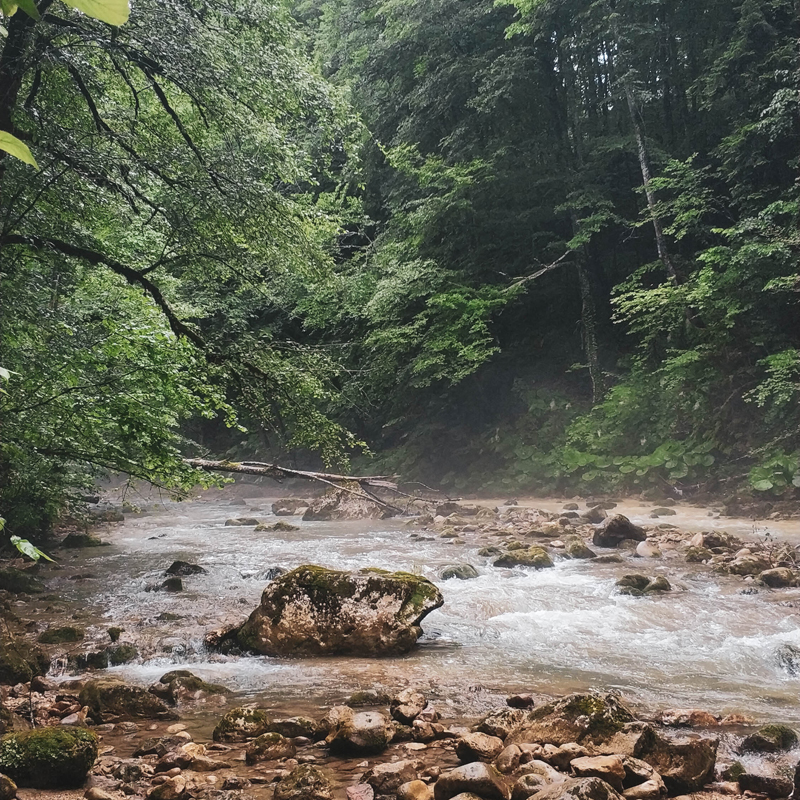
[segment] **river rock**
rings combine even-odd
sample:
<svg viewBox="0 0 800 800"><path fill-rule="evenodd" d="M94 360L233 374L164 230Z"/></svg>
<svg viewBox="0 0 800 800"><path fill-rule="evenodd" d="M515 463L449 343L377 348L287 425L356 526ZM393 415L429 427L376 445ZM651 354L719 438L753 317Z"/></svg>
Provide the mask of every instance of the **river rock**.
<svg viewBox="0 0 800 800"><path fill-rule="evenodd" d="M498 755L494 762L497 770L503 774L509 774L515 771L521 762L522 752L518 745L512 744L504 748Z"/></svg>
<svg viewBox="0 0 800 800"><path fill-rule="evenodd" d="M356 784L346 787L346 796L347 800L374 800L375 793L373 789L369 784L363 783Z"/></svg>
<svg viewBox="0 0 800 800"><path fill-rule="evenodd" d="M668 709L661 712L658 716L659 721L665 726L674 727L693 727L706 728L715 726L719 724L719 719L707 711L700 709Z"/></svg>
<svg viewBox="0 0 800 800"><path fill-rule="evenodd" d="M233 708L226 713L214 728L212 737L215 742L243 742L269 732L271 720L264 710L251 706Z"/></svg>
<svg viewBox="0 0 800 800"><path fill-rule="evenodd" d="M797 583L797 578L793 570L785 567L779 567L766 570L760 573L758 580L765 585L771 588L782 588L795 586Z"/></svg>
<svg viewBox="0 0 800 800"><path fill-rule="evenodd" d="M736 558L727 567L727 571L733 574L743 576L754 576L758 575L769 568L770 564L769 560L766 556L753 553L749 553Z"/></svg>
<svg viewBox="0 0 800 800"><path fill-rule="evenodd" d="M565 538L565 554L573 559L593 559L597 557L597 554L589 548L582 538L575 536Z"/></svg>
<svg viewBox="0 0 800 800"><path fill-rule="evenodd" d="M720 551L725 550L731 550L740 548L742 543L740 539L724 531L705 531L695 534L689 543L691 547Z"/></svg>
<svg viewBox="0 0 800 800"><path fill-rule="evenodd" d="M226 520L224 524L225 526L242 527L254 527L259 524L259 520L256 518L241 517L243 518L231 518Z"/></svg>
<svg viewBox="0 0 800 800"><path fill-rule="evenodd" d="M42 648L30 644L19 638L12 639L5 630L0 629L0 684L14 685L30 681L33 677L46 675L50 667L51 659Z"/></svg>
<svg viewBox="0 0 800 800"><path fill-rule="evenodd" d="M503 554L492 563L497 567L532 567L538 569L549 568L554 566L553 561L545 549L538 545L534 545L526 548L515 549Z"/></svg>
<svg viewBox="0 0 800 800"><path fill-rule="evenodd" d="M691 546L686 550L685 557L686 563L702 563L712 558L714 554L708 548Z"/></svg>
<svg viewBox="0 0 800 800"><path fill-rule="evenodd" d="M320 769L310 764L303 764L294 769L290 774L282 779L276 786L274 792L274 800L332 800L332 788L330 782Z"/></svg>
<svg viewBox="0 0 800 800"><path fill-rule="evenodd" d="M642 541L637 544L635 551L636 556L643 558L650 558L654 559L661 558L662 554L658 547L647 541Z"/></svg>
<svg viewBox="0 0 800 800"><path fill-rule="evenodd" d="M238 633L238 640L248 648L267 655L279 656L352 654L358 656L383 656L409 652L421 634L420 622L431 611L443 604L443 597L433 583L419 576L403 572L390 573L374 570L349 573L308 565L299 567L279 577L264 590L259 607L254 611Z"/></svg>
<svg viewBox="0 0 800 800"><path fill-rule="evenodd" d="M292 516L298 514L300 510L308 507L311 501L307 500L294 498L284 498L274 502L271 507L272 513L277 516Z"/></svg>
<svg viewBox="0 0 800 800"><path fill-rule="evenodd" d="M503 740L498 737L479 732L465 734L456 742L456 753L460 760L465 763L476 761L491 761L500 754L503 749Z"/></svg>
<svg viewBox="0 0 800 800"><path fill-rule="evenodd" d="M450 800L462 793L472 793L485 800L508 800L510 793L499 772L491 765L481 762L473 762L454 769L442 775L437 781L434 787L434 794L435 800Z"/></svg>
<svg viewBox="0 0 800 800"><path fill-rule="evenodd" d="M207 574L207 570L200 566L185 561L175 560L165 572L165 575L178 576L189 576L199 574Z"/></svg>
<svg viewBox="0 0 800 800"><path fill-rule="evenodd" d="M413 780L399 786L396 793L397 800L433 800L433 789L421 780Z"/></svg>
<svg viewBox="0 0 800 800"><path fill-rule="evenodd" d="M633 714L617 696L609 694L573 694L527 712L524 723L516 732L512 733L507 743L537 742L561 745L573 742L602 741L623 730L625 724L634 720Z"/></svg>
<svg viewBox="0 0 800 800"><path fill-rule="evenodd" d="M169 777L162 783L149 790L146 796L148 800L182 800L186 792L186 780L181 774Z"/></svg>
<svg viewBox="0 0 800 800"><path fill-rule="evenodd" d="M319 730L319 725L314 719L298 716L297 717L274 719L270 722L269 727L270 732L278 733L285 737L290 738L304 737L311 740L315 739Z"/></svg>
<svg viewBox="0 0 800 800"><path fill-rule="evenodd" d="M4 569L0 569L0 590L4 590L14 594L22 593L27 594L37 594L45 591L45 584L28 570L23 570L10 567Z"/></svg>
<svg viewBox="0 0 800 800"><path fill-rule="evenodd" d="M775 651L775 658L778 666L791 676L796 676L800 674L800 647L789 644L783 644Z"/></svg>
<svg viewBox="0 0 800 800"><path fill-rule="evenodd" d="M797 734L793 729L781 724L771 724L762 727L757 731L744 739L741 745L741 752L752 752L765 753L786 751L791 749L799 743Z"/></svg>
<svg viewBox="0 0 800 800"><path fill-rule="evenodd" d="M573 759L570 763L571 770L576 777L598 777L602 779L618 791L622 791L626 773L622 756L616 755L606 756L590 756Z"/></svg>
<svg viewBox="0 0 800 800"><path fill-rule="evenodd" d="M519 708L515 707L509 707L500 709L491 713L486 717L476 726L478 731L494 736L505 739L521 727L526 718L525 712Z"/></svg>
<svg viewBox="0 0 800 800"><path fill-rule="evenodd" d="M304 521L354 520L361 519L383 519L393 516L394 512L382 505L375 502L362 492L359 485L354 482L348 482L341 488L332 488L320 497L311 500L302 517Z"/></svg>
<svg viewBox="0 0 800 800"><path fill-rule="evenodd" d="M230 695L231 691L222 685L208 683L187 670L173 670L163 675L157 683L152 685L148 691L173 705L184 705L205 703L215 697L222 701L225 696Z"/></svg>
<svg viewBox="0 0 800 800"><path fill-rule="evenodd" d="M98 739L96 734L84 728L56 728L48 727L29 731L7 734L0 742L0 772L8 776L20 786L41 789L62 789L75 787L83 783L98 754Z"/></svg>
<svg viewBox="0 0 800 800"><path fill-rule="evenodd" d="M555 783L540 790L535 796L537 800L619 800L620 796L608 783L597 777L588 777L586 778L571 778L561 782Z"/></svg>
<svg viewBox="0 0 800 800"><path fill-rule="evenodd" d="M713 778L719 739L715 737L688 736L681 738L667 738L658 733L641 737L633 755L651 765L662 778L671 795L699 790Z"/></svg>
<svg viewBox="0 0 800 800"><path fill-rule="evenodd" d="M546 785L545 779L540 775L533 773L521 775L511 788L511 800L526 800L539 791Z"/></svg>
<svg viewBox="0 0 800 800"><path fill-rule="evenodd" d="M13 780L6 775L0 774L0 800L14 800L17 793L17 786Z"/></svg>
<svg viewBox="0 0 800 800"><path fill-rule="evenodd" d="M667 794L667 789L661 777L650 764L644 761L630 756L623 756L623 764L625 771L622 795L629 800L654 800Z"/></svg>
<svg viewBox="0 0 800 800"><path fill-rule="evenodd" d="M250 742L246 750L246 765L252 765L262 761L269 761L290 758L294 758L296 754L296 747L290 740L278 733L272 732L260 735Z"/></svg>
<svg viewBox="0 0 800 800"><path fill-rule="evenodd" d="M594 524L601 523L607 519L608 515L604 509L598 505L588 509L587 511L580 515L580 518L587 522Z"/></svg>
<svg viewBox="0 0 800 800"><path fill-rule="evenodd" d="M462 564L450 565L444 568L441 573L442 580L457 579L464 580L473 579L478 577L478 573L475 567L470 564Z"/></svg>
<svg viewBox="0 0 800 800"><path fill-rule="evenodd" d="M632 539L638 541L646 541L646 532L640 527L635 525L624 515L618 514L608 518L599 526L595 530L593 536L593 542L595 546L611 548L616 547L625 539Z"/></svg>
<svg viewBox="0 0 800 800"><path fill-rule="evenodd" d="M103 541L91 534L85 533L71 532L60 542L60 547L75 549L108 546L111 544Z"/></svg>
<svg viewBox="0 0 800 800"><path fill-rule="evenodd" d="M140 687L127 684L119 680L110 678L103 678L88 681L81 690L79 697L81 705L89 707L89 716L98 723L106 721L106 718L123 718L176 719L176 715L162 700Z"/></svg>
<svg viewBox="0 0 800 800"><path fill-rule="evenodd" d="M427 704L427 700L424 694L418 690L410 688L400 692L391 700L390 707L390 713L392 718L405 725L411 725L416 718L425 708Z"/></svg>
<svg viewBox="0 0 800 800"><path fill-rule="evenodd" d="M780 777L766 776L746 772L738 777L738 784L741 791L748 791L766 795L771 798L782 798L787 797L792 793L793 787L793 782L788 779Z"/></svg>
<svg viewBox="0 0 800 800"><path fill-rule="evenodd" d="M382 714L376 711L354 712L346 706L342 706L336 723L332 728L325 741L329 746L332 753L344 755L365 755L376 754L385 750L392 738L394 731L388 719Z"/></svg>
<svg viewBox="0 0 800 800"><path fill-rule="evenodd" d="M377 795L395 795L400 786L417 779L417 772L413 762L408 760L378 764L364 774L362 780L373 788Z"/></svg>

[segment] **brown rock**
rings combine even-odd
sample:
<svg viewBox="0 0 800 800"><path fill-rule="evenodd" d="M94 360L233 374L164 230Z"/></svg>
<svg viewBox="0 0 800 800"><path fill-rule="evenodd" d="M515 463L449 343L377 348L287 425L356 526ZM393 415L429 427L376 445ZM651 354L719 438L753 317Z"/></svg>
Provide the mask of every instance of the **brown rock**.
<svg viewBox="0 0 800 800"><path fill-rule="evenodd" d="M363 781L371 786L377 795L390 795L395 793L399 786L417 779L417 772L412 761L404 760L405 761L390 762L377 765L364 774Z"/></svg>
<svg viewBox="0 0 800 800"><path fill-rule="evenodd" d="M0 772L0 800L14 800L17 793L17 785L13 780Z"/></svg>
<svg viewBox="0 0 800 800"><path fill-rule="evenodd" d="M518 745L512 744L503 749L496 758L495 765L499 772L505 774L509 774L515 771L519 765L521 760L522 752Z"/></svg>
<svg viewBox="0 0 800 800"><path fill-rule="evenodd" d="M403 724L407 725L411 725L415 718L425 709L427 702L425 695L419 691L414 689L407 689L400 692L391 700L390 709L390 713L393 718ZM436 720L426 720L431 722Z"/></svg>
<svg viewBox="0 0 800 800"><path fill-rule="evenodd" d="M359 783L346 788L346 794L347 800L374 800L375 794L373 788L369 784L363 783Z"/></svg>
<svg viewBox="0 0 800 800"><path fill-rule="evenodd" d="M764 776L750 773L744 773L738 778L739 788L743 791L749 791L764 794L771 798L781 798L788 797L791 793L793 788L793 784L791 780L779 777Z"/></svg>
<svg viewBox="0 0 800 800"><path fill-rule="evenodd" d="M572 778L559 783L555 783L541 790L536 795L536 800L619 800L620 796L611 786L601 779L596 777Z"/></svg>
<svg viewBox="0 0 800 800"><path fill-rule="evenodd" d="M622 791L626 773L623 763L623 758L619 755L609 755L605 756L583 757L573 759L570 764L571 770L576 777L598 777L604 780L618 791Z"/></svg>
<svg viewBox="0 0 800 800"><path fill-rule="evenodd" d="M464 735L456 742L456 753L461 761L465 763L476 761L491 761L500 754L503 749L503 739L483 733L478 732Z"/></svg>
<svg viewBox="0 0 800 800"><path fill-rule="evenodd" d="M162 783L152 788L147 794L148 800L179 800L184 797L186 790L186 781L183 776L178 775L173 777L169 777Z"/></svg>
<svg viewBox="0 0 800 800"><path fill-rule="evenodd" d="M427 784L420 780L413 780L398 787L396 794L397 800L433 800L433 790Z"/></svg>
<svg viewBox="0 0 800 800"><path fill-rule="evenodd" d="M671 794L696 791L700 789L713 778L717 750L719 739L714 737L689 736L677 739L669 739L658 734L641 739L633 755L649 764L658 772Z"/></svg>
<svg viewBox="0 0 800 800"><path fill-rule="evenodd" d="M454 769L442 775L435 784L434 791L435 800L450 800L461 793L470 792L476 794L484 800L508 800L510 793L499 772L490 765L480 762L473 762Z"/></svg>

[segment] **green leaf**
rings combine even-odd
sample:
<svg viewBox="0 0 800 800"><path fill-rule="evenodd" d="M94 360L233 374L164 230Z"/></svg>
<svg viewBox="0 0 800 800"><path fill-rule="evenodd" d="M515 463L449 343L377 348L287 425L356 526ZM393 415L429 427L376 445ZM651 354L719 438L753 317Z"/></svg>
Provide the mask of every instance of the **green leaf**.
<svg viewBox="0 0 800 800"><path fill-rule="evenodd" d="M590 470L582 474L581 478L585 481L590 481L596 478L599 473L595 470Z"/></svg>
<svg viewBox="0 0 800 800"><path fill-rule="evenodd" d="M123 25L129 19L130 9L128 0L65 0L66 4L81 11L89 16L115 26Z"/></svg>
<svg viewBox="0 0 800 800"><path fill-rule="evenodd" d="M3 15L9 17L13 16L17 9L17 3L12 0L0 0L0 10L2 10Z"/></svg>
<svg viewBox="0 0 800 800"><path fill-rule="evenodd" d="M773 488L773 482L767 479L762 479L752 483L753 488L758 491L765 491L769 490Z"/></svg>
<svg viewBox="0 0 800 800"><path fill-rule="evenodd" d="M630 463L626 463L619 466L619 473L627 474L635 471L636 467L635 465Z"/></svg>
<svg viewBox="0 0 800 800"><path fill-rule="evenodd" d="M18 7L30 17L37 21L42 18L35 4L34 0L17 0Z"/></svg>
<svg viewBox="0 0 800 800"><path fill-rule="evenodd" d="M795 474L792 480L792 485L796 487L800 487L800 473L796 474Z"/></svg>
<svg viewBox="0 0 800 800"><path fill-rule="evenodd" d="M11 536L10 539L11 544L14 545L19 552L37 562L41 557L48 561L52 562L55 561L29 541L18 536Z"/></svg>
<svg viewBox="0 0 800 800"><path fill-rule="evenodd" d="M4 131L0 131L0 150L4 150L20 160L33 166L38 169L38 166L28 147L20 140L9 133Z"/></svg>

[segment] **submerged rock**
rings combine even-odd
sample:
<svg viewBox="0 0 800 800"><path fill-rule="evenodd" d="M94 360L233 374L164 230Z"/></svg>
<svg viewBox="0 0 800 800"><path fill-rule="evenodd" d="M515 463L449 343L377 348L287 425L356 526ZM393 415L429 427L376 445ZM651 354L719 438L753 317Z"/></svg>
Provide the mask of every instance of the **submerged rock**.
<svg viewBox="0 0 800 800"><path fill-rule="evenodd" d="M478 573L474 566L466 563L446 566L442 571L441 576L442 580L447 580L455 578L462 580L473 579L478 577Z"/></svg>
<svg viewBox="0 0 800 800"><path fill-rule="evenodd" d="M634 524L624 515L618 514L608 518L599 526L595 530L593 536L593 544L596 546L610 548L617 547L622 540L631 539L638 542L646 540L646 533L642 528Z"/></svg>
<svg viewBox="0 0 800 800"><path fill-rule="evenodd" d="M53 644L74 643L80 641L84 638L84 630L73 626L65 626L67 627L49 628L44 631L37 637L37 641L44 644Z"/></svg>
<svg viewBox="0 0 800 800"><path fill-rule="evenodd" d="M289 739L276 732L269 732L256 737L247 747L245 756L246 764L251 765L264 761L268 761L292 758L296 755L296 747Z"/></svg>
<svg viewBox="0 0 800 800"><path fill-rule="evenodd" d="M540 546L534 545L528 548L521 547L516 549L510 550L494 561L494 566L499 567L532 567L538 569L549 568L554 566L553 561L545 549Z"/></svg>
<svg viewBox="0 0 800 800"><path fill-rule="evenodd" d="M91 718L98 722L103 722L108 718L120 718L173 719L177 716L162 700L140 687L127 684L121 681L109 678L88 681L80 692L79 701L84 706L88 706Z"/></svg>
<svg viewBox="0 0 800 800"><path fill-rule="evenodd" d="M61 547L77 549L82 548L98 547L103 546L110 546L110 543L102 541L98 538L88 533L82 533L72 532L66 536L61 543Z"/></svg>
<svg viewBox="0 0 800 800"><path fill-rule="evenodd" d="M185 561L175 560L165 572L166 575L179 576L187 576L199 574L207 574L207 570L200 566Z"/></svg>
<svg viewBox="0 0 800 800"><path fill-rule="evenodd" d="M95 733L83 728L42 728L24 732L7 734L0 742L0 771L8 776L21 786L42 789L58 789L71 788L82 784L98 755L98 739Z"/></svg>
<svg viewBox="0 0 800 800"><path fill-rule="evenodd" d="M148 691L172 705L179 705L204 703L213 697L221 699L231 694L230 690L219 684L208 683L187 670L174 670L163 675L157 683L152 685Z"/></svg>
<svg viewBox="0 0 800 800"><path fill-rule="evenodd" d="M419 624L426 615L444 602L441 594L434 584L419 576L403 572L390 573L379 570L363 570L358 573L348 573L307 564L281 576L264 590L259 606L238 632L238 641L250 650L273 656L299 655L310 656L344 654L360 656L379 656L409 652L422 632Z"/></svg>
<svg viewBox="0 0 800 800"><path fill-rule="evenodd" d="M277 784L274 791L274 800L332 800L332 788L330 782L319 768L309 764L299 766Z"/></svg>
<svg viewBox="0 0 800 800"><path fill-rule="evenodd" d="M427 704L427 699L423 693L413 688L409 688L400 692L391 699L390 708L390 713L392 718L405 725L411 725L416 717L424 710Z"/></svg>
<svg viewBox="0 0 800 800"><path fill-rule="evenodd" d="M308 507L311 501L307 500L294 498L284 498L273 502L271 509L273 514L277 516L292 516L298 514L300 510Z"/></svg>

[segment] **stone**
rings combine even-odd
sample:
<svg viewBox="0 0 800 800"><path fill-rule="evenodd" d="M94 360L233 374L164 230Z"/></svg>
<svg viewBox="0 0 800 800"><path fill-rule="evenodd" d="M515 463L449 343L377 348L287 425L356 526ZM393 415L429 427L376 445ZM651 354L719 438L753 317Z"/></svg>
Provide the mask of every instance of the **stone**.
<svg viewBox="0 0 800 800"><path fill-rule="evenodd" d="M733 574L743 576L755 576L770 568L768 557L755 554L746 554L736 558L727 567L727 571Z"/></svg>
<svg viewBox="0 0 800 800"><path fill-rule="evenodd" d="M287 738L293 739L301 736L313 741L316 738L319 728L317 721L310 718L297 716L297 717L274 719L270 722L269 727L270 732L278 733Z"/></svg>
<svg viewBox="0 0 800 800"><path fill-rule="evenodd" d="M346 700L346 705L352 707L356 707L378 705L389 705L391 701L391 697L387 693L373 689L368 689L355 692Z"/></svg>
<svg viewBox="0 0 800 800"><path fill-rule="evenodd" d="M620 796L608 783L597 777L589 777L585 778L572 778L552 784L538 791L536 795L536 800L619 800Z"/></svg>
<svg viewBox="0 0 800 800"><path fill-rule="evenodd" d="M709 550L731 550L741 548L741 540L731 534L724 531L704 531L698 533L691 539L689 543L691 547L702 548Z"/></svg>
<svg viewBox="0 0 800 800"><path fill-rule="evenodd" d="M433 789L421 780L413 780L399 786L396 793L397 800L433 800Z"/></svg>
<svg viewBox="0 0 800 800"><path fill-rule="evenodd" d="M758 580L765 585L771 588L782 588L795 586L798 582L795 574L791 569L784 567L776 568L765 570L759 574Z"/></svg>
<svg viewBox="0 0 800 800"><path fill-rule="evenodd" d="M296 498L284 498L274 502L271 507L272 513L277 516L293 516L299 513L301 509L309 507L310 501Z"/></svg>
<svg viewBox="0 0 800 800"><path fill-rule="evenodd" d="M159 585L158 590L173 593L175 593L183 591L183 582L181 578L176 576L173 576L166 579Z"/></svg>
<svg viewBox="0 0 800 800"><path fill-rule="evenodd" d="M573 742L602 741L623 730L625 724L634 720L633 714L616 695L608 694L573 694L527 712L524 722L519 729L512 733L506 743L536 742L561 745Z"/></svg>
<svg viewBox="0 0 800 800"><path fill-rule="evenodd" d="M277 784L274 791L274 800L332 800L332 788L330 782L320 769L310 764L303 764L294 769L289 775L281 779Z"/></svg>
<svg viewBox="0 0 800 800"><path fill-rule="evenodd" d="M44 644L55 644L72 643L80 641L84 638L84 630L73 626L66 626L64 627L49 628L41 633L37 638L38 642Z"/></svg>
<svg viewBox="0 0 800 800"><path fill-rule="evenodd" d="M671 795L699 790L713 778L719 739L715 737L688 736L681 738L668 738L656 733L640 738L632 755L653 767L663 780Z"/></svg>
<svg viewBox="0 0 800 800"><path fill-rule="evenodd" d="M525 714L521 709L510 707L498 709L491 713L481 721L476 727L478 731L494 736L505 739L520 728L526 718Z"/></svg>
<svg viewBox="0 0 800 800"><path fill-rule="evenodd" d="M4 630L0 630L0 684L13 685L30 681L33 677L46 675L50 668L51 660L49 656L42 648L30 644L19 638L12 640Z"/></svg>
<svg viewBox="0 0 800 800"><path fill-rule="evenodd" d="M668 580L663 576L657 576L649 581L649 582L643 591L644 594L657 593L662 592L671 591L672 587Z"/></svg>
<svg viewBox="0 0 800 800"><path fill-rule="evenodd" d="M515 771L519 765L522 757L522 752L518 745L512 744L504 748L497 756L495 760L495 766L500 773L504 774L509 774Z"/></svg>
<svg viewBox="0 0 800 800"><path fill-rule="evenodd" d="M23 570L10 567L8 568L0 569L0 590L4 590L14 594L37 594L45 591L45 584L28 570Z"/></svg>
<svg viewBox="0 0 800 800"><path fill-rule="evenodd" d="M604 522L608 516L605 510L598 505L588 509L586 512L580 515L583 520L590 523L595 524Z"/></svg>
<svg viewBox="0 0 800 800"><path fill-rule="evenodd" d="M263 523L260 524L255 527L255 532L265 532L269 531L276 532L291 532L300 530L300 527L281 520L271 525Z"/></svg>
<svg viewBox="0 0 800 800"><path fill-rule="evenodd" d="M513 550L502 555L492 563L497 567L532 567L537 569L550 568L554 566L552 559L544 548L536 544L531 547Z"/></svg>
<svg viewBox="0 0 800 800"><path fill-rule="evenodd" d="M690 546L686 551L685 556L686 563L702 563L712 558L714 554L708 549L701 547Z"/></svg>
<svg viewBox="0 0 800 800"><path fill-rule="evenodd" d="M149 800L181 800L186 792L186 779L181 775L169 776L164 782L149 790L146 796Z"/></svg>
<svg viewBox="0 0 800 800"><path fill-rule="evenodd" d="M597 554L589 548L582 538L576 536L565 539L564 550L566 555L573 559L593 559L597 557Z"/></svg>
<svg viewBox="0 0 800 800"><path fill-rule="evenodd" d="M636 556L643 558L649 558L654 559L661 558L662 554L658 547L647 541L642 541L637 544L635 551Z"/></svg>
<svg viewBox="0 0 800 800"><path fill-rule="evenodd" d="M365 755L376 754L385 750L392 738L394 731L387 718L381 713L374 711L368 711L355 713L347 707L340 707L347 710L349 714L343 712L325 740L329 746L332 753L346 755Z"/></svg>
<svg viewBox="0 0 800 800"><path fill-rule="evenodd" d="M424 710L427 704L427 699L423 693L413 688L409 688L400 692L391 700L390 707L390 713L392 718L405 725L411 725L416 717Z"/></svg>
<svg viewBox="0 0 800 800"><path fill-rule="evenodd" d="M470 564L463 564L450 565L444 568L441 573L442 580L457 579L464 580L473 579L478 577L478 573L475 567Z"/></svg>
<svg viewBox="0 0 800 800"><path fill-rule="evenodd" d="M757 731L744 739L741 745L741 752L773 753L792 749L798 742L798 735L793 729L781 724L771 724L762 727Z"/></svg>
<svg viewBox="0 0 800 800"><path fill-rule="evenodd" d="M49 727L27 731L7 734L0 741L0 773L6 775L20 786L41 789L59 789L72 788L82 784L98 755L98 736L85 728Z"/></svg>
<svg viewBox="0 0 800 800"><path fill-rule="evenodd" d="M248 744L245 755L246 765L253 765L259 762L292 758L296 757L296 747L290 740L278 733L271 732L260 735Z"/></svg>
<svg viewBox="0 0 800 800"><path fill-rule="evenodd" d="M403 572L390 573L377 570L363 570L356 574L307 565L292 570L268 585L262 594L261 603L238 632L238 640L244 646L259 653L276 656L314 656L350 654L360 656L378 656L402 654L411 650L421 634L420 622L429 613L443 604L443 597L433 583L419 576Z"/></svg>
<svg viewBox="0 0 800 800"><path fill-rule="evenodd" d="M61 547L74 549L85 548L90 548L104 546L109 546L108 542L101 541L99 538L87 533L70 532L61 543Z"/></svg>
<svg viewBox="0 0 800 800"><path fill-rule="evenodd" d="M115 800L114 796L108 792L98 787L90 787L85 791L84 796L85 800Z"/></svg>
<svg viewBox="0 0 800 800"><path fill-rule="evenodd" d="M533 696L529 694L515 694L507 697L506 702L509 707L517 709L525 709L533 707L535 703Z"/></svg>
<svg viewBox="0 0 800 800"><path fill-rule="evenodd" d="M622 791L626 773L622 756L618 755L608 755L606 756L582 757L573 759L570 763L570 767L575 777L598 777L602 779L618 791Z"/></svg>
<svg viewBox="0 0 800 800"><path fill-rule="evenodd" d="M364 783L360 783L346 788L346 796L347 800L374 800L375 794L373 788L368 784Z"/></svg>
<svg viewBox="0 0 800 800"><path fill-rule="evenodd" d="M615 582L615 586L619 589L619 594L641 594L650 583L650 578L644 575L638 574L628 574L623 576Z"/></svg>
<svg viewBox="0 0 800 800"><path fill-rule="evenodd" d="M666 709L659 716L659 721L664 725L672 727L698 727L705 728L715 726L719 724L719 719L708 712L701 709Z"/></svg>
<svg viewBox="0 0 800 800"><path fill-rule="evenodd" d="M464 734L456 743L456 753L460 760L465 763L476 761L491 761L500 754L503 749L503 739L480 732Z"/></svg>
<svg viewBox="0 0 800 800"><path fill-rule="evenodd" d="M434 800L450 800L462 793L474 793L484 800L509 800L510 793L499 772L491 765L480 762L473 762L454 769L441 775L434 787Z"/></svg>
<svg viewBox="0 0 800 800"><path fill-rule="evenodd" d="M165 572L166 575L176 576L180 576L184 577L199 574L207 574L207 570L200 566L185 561L175 560Z"/></svg>
<svg viewBox="0 0 800 800"><path fill-rule="evenodd" d="M373 501L360 490L360 486L355 482L348 482L339 487L330 489L321 496L311 500L302 517L304 521L353 520L362 519L383 519L394 516L394 512L384 506Z"/></svg>
<svg viewBox="0 0 800 800"><path fill-rule="evenodd" d="M791 676L795 676L800 675L800 647L789 644L783 644L775 651L775 658L778 666Z"/></svg>
<svg viewBox="0 0 800 800"><path fill-rule="evenodd" d="M234 708L228 711L217 724L213 730L212 737L215 742L243 742L269 732L270 719L264 710L251 706Z"/></svg>
<svg viewBox="0 0 800 800"><path fill-rule="evenodd" d="M593 534L593 542L594 546L611 548L617 547L620 542L626 539L632 539L638 541L646 541L646 533L641 527L634 525L625 515L617 514L608 518L599 526L595 530Z"/></svg>
<svg viewBox="0 0 800 800"><path fill-rule="evenodd" d="M651 516L659 517L666 516L671 516L676 515L676 511L669 507L660 507L654 508L651 512Z"/></svg>
<svg viewBox="0 0 800 800"><path fill-rule="evenodd" d="M231 518L226 520L224 524L225 526L238 527L254 527L259 524L259 520L256 518L241 517L243 518Z"/></svg>
<svg viewBox="0 0 800 800"><path fill-rule="evenodd" d="M545 779L540 775L533 773L529 773L520 777L513 785L511 791L511 800L526 800L532 795L541 790L546 784Z"/></svg>
<svg viewBox="0 0 800 800"><path fill-rule="evenodd" d="M570 763L576 759L588 756L589 752L586 748L574 742L570 742L562 745L555 749L553 745L545 745L545 753L543 757L547 762L561 770L568 770ZM553 749L548 752L549 747Z"/></svg>
<svg viewBox="0 0 800 800"><path fill-rule="evenodd" d="M417 773L413 761L404 760L379 764L363 774L362 780L371 786L377 795L394 795L402 784L408 783L417 779Z"/></svg>
<svg viewBox="0 0 800 800"><path fill-rule="evenodd" d="M739 788L743 791L748 791L766 795L771 798L782 798L787 797L792 793L793 787L793 782L788 779L780 777L766 776L745 772L739 776L738 781Z"/></svg>
<svg viewBox="0 0 800 800"><path fill-rule="evenodd" d="M17 785L13 780L4 774L0 774L0 800L14 800L17 793Z"/></svg>
<svg viewBox="0 0 800 800"><path fill-rule="evenodd" d="M231 694L230 690L221 685L208 683L187 670L175 670L164 674L157 683L151 686L148 691L173 705L185 705L203 703L213 697L223 698Z"/></svg>
<svg viewBox="0 0 800 800"><path fill-rule="evenodd" d="M156 697L143 688L131 685L112 678L102 678L88 681L80 691L79 702L89 708L89 715L96 723L104 722L106 717L122 718L175 719L176 715L163 700Z"/></svg>

